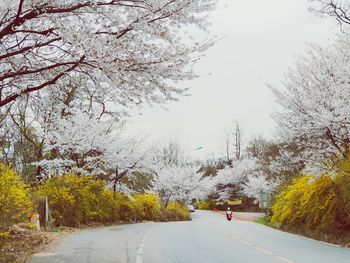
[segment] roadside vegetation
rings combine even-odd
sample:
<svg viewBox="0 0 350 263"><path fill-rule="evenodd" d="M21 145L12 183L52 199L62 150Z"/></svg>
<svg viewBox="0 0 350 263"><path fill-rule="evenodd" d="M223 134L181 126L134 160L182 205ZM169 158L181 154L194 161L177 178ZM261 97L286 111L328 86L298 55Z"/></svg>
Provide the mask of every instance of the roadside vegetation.
<svg viewBox="0 0 350 263"><path fill-rule="evenodd" d="M196 208L200 210L212 210L216 207L216 203L212 200L201 200L196 203Z"/></svg>
<svg viewBox="0 0 350 263"><path fill-rule="evenodd" d="M269 225L269 218L267 217L262 217L258 219L254 222L256 223L264 225Z"/></svg>
<svg viewBox="0 0 350 263"><path fill-rule="evenodd" d="M286 186L276 195L274 203L272 207L272 217L270 223L273 227L277 227L289 231L333 243L346 245L350 244L350 183L350 175L349 170L341 170L336 174L330 175L324 174L320 176L301 175L290 184ZM350 164L348 159L345 166Z"/></svg>
<svg viewBox="0 0 350 263"><path fill-rule="evenodd" d="M0 185L1 223L0 228L2 236L6 237L7 230L16 223L21 223L27 221L28 217L36 210L35 205L35 199L40 196L44 196L48 197L50 208L50 223L51 227L60 226L76 227L83 225L97 223L109 223L151 221L190 220L189 212L184 203L174 201L167 204L167 206L163 206L158 195L154 193L135 194L130 196L117 192L113 191L107 187L107 182L102 180L97 180L93 177L89 176L78 176L72 174L52 177L37 187L33 188L29 191L27 185L19 181L19 177L14 170L4 166L0 166ZM168 213L163 214L164 210Z"/></svg>
<svg viewBox="0 0 350 263"><path fill-rule="evenodd" d="M348 5L335 1L312 1L311 10L318 15L336 17L344 29L342 34L338 35L335 41L326 46L311 44L304 54L300 56L295 64L286 75L283 88L272 87L281 108L275 112L274 116L279 129L279 140L287 146L281 151L281 158L274 162L280 165L277 170L284 171L281 178L285 178L277 188L272 207L271 225L278 228L325 241L350 246L350 153L349 117L350 110L349 106L350 88L348 80L350 76L348 69L350 65L349 30L350 15Z"/></svg>
<svg viewBox="0 0 350 263"><path fill-rule="evenodd" d="M0 165L0 243L2 237L6 237L7 233L6 230L14 224L19 223L25 221L25 220L33 209L33 205L30 198L28 189L25 183L21 182L20 178L17 173L13 170L3 165Z"/></svg>
<svg viewBox="0 0 350 263"><path fill-rule="evenodd" d="M23 260L23 251L16 249L20 243L23 249L29 253L37 250L52 238L50 231L64 227L79 227L150 221L172 221L191 220L188 208L184 203L175 201L168 203L166 207L162 204L158 195L153 193L134 194L130 196L111 190L108 186L107 182L90 176L79 176L72 174L52 177L36 187L32 187L20 181L20 176L12 169L0 164L0 262L13 262L17 260ZM35 231L35 224L30 223L30 216L37 211L36 201L39 196L48 196L50 211L49 233L39 233Z"/></svg>

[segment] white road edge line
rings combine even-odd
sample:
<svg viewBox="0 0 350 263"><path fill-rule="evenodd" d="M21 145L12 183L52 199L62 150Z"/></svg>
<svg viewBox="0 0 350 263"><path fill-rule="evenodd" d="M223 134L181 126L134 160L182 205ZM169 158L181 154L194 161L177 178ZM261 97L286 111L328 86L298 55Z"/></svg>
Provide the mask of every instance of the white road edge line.
<svg viewBox="0 0 350 263"><path fill-rule="evenodd" d="M143 263L142 256L143 255L137 255L136 262L137 263Z"/></svg>
<svg viewBox="0 0 350 263"><path fill-rule="evenodd" d="M311 241L326 245L336 247L341 247L341 245L340 245L329 243L322 241L314 239L304 236L296 234L295 234L278 229L268 226L260 224L258 225L261 227L267 228L269 229L278 232L284 233L284 234L300 238L302 239Z"/></svg>
<svg viewBox="0 0 350 263"><path fill-rule="evenodd" d="M141 240L139 247L137 251L136 263L143 263L143 259L144 245L147 238L149 234L149 232L147 232L143 237Z"/></svg>

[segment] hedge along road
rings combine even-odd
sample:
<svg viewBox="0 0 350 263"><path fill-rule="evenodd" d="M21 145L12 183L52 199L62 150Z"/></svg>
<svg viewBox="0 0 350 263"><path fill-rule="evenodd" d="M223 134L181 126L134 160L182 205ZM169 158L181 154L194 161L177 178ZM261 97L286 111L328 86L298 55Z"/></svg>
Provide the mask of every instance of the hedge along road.
<svg viewBox="0 0 350 263"><path fill-rule="evenodd" d="M33 263L59 263L68 262L81 263L110 262L133 263L177 263L181 262L192 263L213 263L217 262L224 263L268 263L272 262L291 263L309 263L313 262L322 263L350 263L350 250L338 247L286 233L255 223L235 220L228 222L224 216L208 211L197 211L191 215L194 220L185 222L153 223L144 223L101 228L76 232L62 239L60 243L49 251L35 255L26 262Z"/></svg>

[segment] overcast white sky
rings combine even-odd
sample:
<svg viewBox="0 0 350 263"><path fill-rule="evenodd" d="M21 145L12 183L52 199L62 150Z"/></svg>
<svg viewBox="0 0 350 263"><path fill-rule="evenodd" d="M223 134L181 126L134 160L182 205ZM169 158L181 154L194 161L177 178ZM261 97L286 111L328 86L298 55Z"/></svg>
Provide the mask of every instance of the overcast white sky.
<svg viewBox="0 0 350 263"><path fill-rule="evenodd" d="M272 94L265 84L270 83L279 86L288 68L292 66L298 54L302 53L310 42L328 45L338 32L338 28L336 24L329 20L319 18L308 12L308 0L251 0L247 1L235 0L219 0L219 5L217 10L209 15L212 25L209 30L211 35L217 35L224 38L208 51L206 56L196 67L196 73L210 75L184 84L192 88L190 97L184 97L178 102L168 103L166 111L161 106L147 107L142 108L142 115L135 113L129 121L127 131L133 134L142 134L147 136L151 142L160 142L172 138L180 142L190 155L196 158L205 158L214 155L218 157L224 154L224 132L232 127L235 120L241 123L245 138L255 135L262 135L267 138L273 138L274 124L270 115L276 105ZM193 150L200 146L204 148L200 150Z"/></svg>

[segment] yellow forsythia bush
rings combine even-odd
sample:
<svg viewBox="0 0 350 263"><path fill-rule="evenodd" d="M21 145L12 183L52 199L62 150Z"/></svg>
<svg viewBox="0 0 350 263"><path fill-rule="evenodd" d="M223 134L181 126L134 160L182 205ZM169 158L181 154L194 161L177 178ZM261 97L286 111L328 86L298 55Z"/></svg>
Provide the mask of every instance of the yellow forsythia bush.
<svg viewBox="0 0 350 263"><path fill-rule="evenodd" d="M165 213L169 221L178 221L189 220L191 219L189 210L187 206L181 203L177 202L170 202L165 209Z"/></svg>
<svg viewBox="0 0 350 263"><path fill-rule="evenodd" d="M318 178L314 178L309 176L303 176L295 180L285 189L276 196L276 200L272 208L273 214L271 220L271 224L280 227L299 231L310 230L323 230L330 229L335 226L339 201L337 197L337 186L331 177L327 175L324 175Z"/></svg>
<svg viewBox="0 0 350 263"><path fill-rule="evenodd" d="M197 209L202 210L213 210L215 206L215 202L211 200L205 200L201 201L198 201L196 205L197 207Z"/></svg>
<svg viewBox="0 0 350 263"><path fill-rule="evenodd" d="M16 223L22 222L26 220L33 208L33 205L29 197L29 193L27 187L25 183L21 182L19 177L17 173L13 170L1 164L0 165L0 234L6 232L8 228L12 225Z"/></svg>
<svg viewBox="0 0 350 263"><path fill-rule="evenodd" d="M132 205L136 221L145 220L157 220L159 216L160 210L160 199L157 195L150 193L146 194L137 194L133 195L132 201Z"/></svg>
<svg viewBox="0 0 350 263"><path fill-rule="evenodd" d="M48 197L51 214L56 225L75 226L83 223L98 222L113 222L120 219L120 207L126 202L127 198L113 192L106 187L107 183L104 181L94 179L93 177L87 176L82 177L73 175L64 175L60 176L55 176L45 181L36 191L36 195L42 195Z"/></svg>
<svg viewBox="0 0 350 263"><path fill-rule="evenodd" d="M187 207L180 204L169 204L166 210L161 208L160 199L158 195L150 193L146 194L135 194L130 198L123 194L114 192L108 188L106 182L87 176L64 175L60 176L55 176L45 181L36 191L36 196L47 196L52 217L55 225L75 226L82 224L96 222L108 222L110 223L122 221L161 220L165 221L174 220L185 220L189 219L189 213Z"/></svg>

